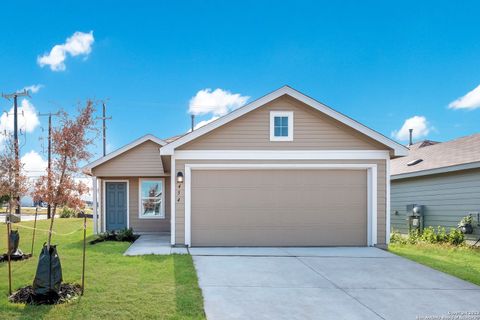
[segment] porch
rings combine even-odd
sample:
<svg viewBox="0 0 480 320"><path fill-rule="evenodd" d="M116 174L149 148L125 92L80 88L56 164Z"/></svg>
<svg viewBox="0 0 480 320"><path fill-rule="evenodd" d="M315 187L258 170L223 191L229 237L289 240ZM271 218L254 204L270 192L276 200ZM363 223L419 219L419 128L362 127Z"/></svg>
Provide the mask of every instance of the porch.
<svg viewBox="0 0 480 320"><path fill-rule="evenodd" d="M170 233L164 232L163 233L147 234L140 235L140 237L125 251L124 256L153 255L185 254L189 254L187 247L172 247L170 243L171 237Z"/></svg>

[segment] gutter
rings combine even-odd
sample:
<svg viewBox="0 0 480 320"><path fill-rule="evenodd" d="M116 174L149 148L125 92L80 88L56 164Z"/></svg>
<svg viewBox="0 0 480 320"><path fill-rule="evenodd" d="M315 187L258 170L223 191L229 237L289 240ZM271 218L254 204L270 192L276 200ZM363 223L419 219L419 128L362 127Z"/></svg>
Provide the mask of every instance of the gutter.
<svg viewBox="0 0 480 320"><path fill-rule="evenodd" d="M398 180L416 177L437 174L452 172L464 170L480 168L480 161L476 162L449 166L437 168L418 171L406 173L401 174L391 175L391 180Z"/></svg>

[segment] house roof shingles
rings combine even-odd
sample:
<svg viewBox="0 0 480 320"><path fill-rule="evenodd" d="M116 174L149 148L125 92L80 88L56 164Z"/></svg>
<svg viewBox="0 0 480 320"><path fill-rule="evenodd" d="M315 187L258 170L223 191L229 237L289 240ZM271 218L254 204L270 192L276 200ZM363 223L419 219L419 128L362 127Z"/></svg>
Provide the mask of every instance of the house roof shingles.
<svg viewBox="0 0 480 320"><path fill-rule="evenodd" d="M413 144L410 148L409 154L407 156L395 159L391 161L391 174L392 176L442 168L472 163L480 161L480 134L475 134L446 142L438 143L433 142L427 143L423 141ZM406 164L418 159L424 160L410 167Z"/></svg>

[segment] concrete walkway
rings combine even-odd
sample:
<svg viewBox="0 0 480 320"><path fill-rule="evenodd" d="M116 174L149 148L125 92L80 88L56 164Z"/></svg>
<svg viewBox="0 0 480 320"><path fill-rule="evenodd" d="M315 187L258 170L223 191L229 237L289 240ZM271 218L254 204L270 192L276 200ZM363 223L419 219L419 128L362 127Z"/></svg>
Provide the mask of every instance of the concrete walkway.
<svg viewBox="0 0 480 320"><path fill-rule="evenodd" d="M208 319L400 319L421 319L416 317L448 315L449 312L479 312L480 287L376 248L190 248L193 257L204 299L205 309Z"/></svg>
<svg viewBox="0 0 480 320"><path fill-rule="evenodd" d="M126 256L150 255L151 254L158 255L181 254L188 254L188 250L185 248L177 248L170 245L170 234L145 234L147 235L142 235L128 248L124 254Z"/></svg>

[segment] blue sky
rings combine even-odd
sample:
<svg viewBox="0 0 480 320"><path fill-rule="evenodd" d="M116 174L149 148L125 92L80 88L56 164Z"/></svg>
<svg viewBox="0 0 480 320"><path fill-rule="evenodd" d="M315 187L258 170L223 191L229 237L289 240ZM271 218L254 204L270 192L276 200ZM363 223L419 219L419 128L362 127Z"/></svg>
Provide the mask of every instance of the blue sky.
<svg viewBox="0 0 480 320"><path fill-rule="evenodd" d="M479 1L431 1L298 1L281 3L277 1L186 1L155 2L83 1L74 5L70 2L35 2L24 1L21 6L14 2L3 3L0 24L0 91L9 92L31 85L42 85L41 89L29 100L36 112L55 111L59 106L72 112L78 103L88 98L108 100L108 114L114 118L108 122L108 147L110 151L146 133L151 133L163 138L185 132L189 127L189 102L200 90L208 101L221 101L228 110L237 107L249 97L249 101L287 84L390 137L401 129L407 119L413 118L409 125L418 126L419 139L447 140L477 132L480 118L480 88L456 104L457 108L448 108L449 104L480 86ZM44 134L40 127L46 127L46 118L39 118L40 124L27 133L22 149L23 155L33 150L43 155L38 138ZM49 54L53 46L63 44L64 70L53 71L49 65L40 66L38 58ZM65 48L65 41L76 32L91 33L93 40L82 54ZM199 112L198 122L221 114L225 111ZM0 100L0 110L7 110L11 107L7 100ZM99 138L96 153L101 151L101 142ZM211 94L217 88L221 89L215 97Z"/></svg>

